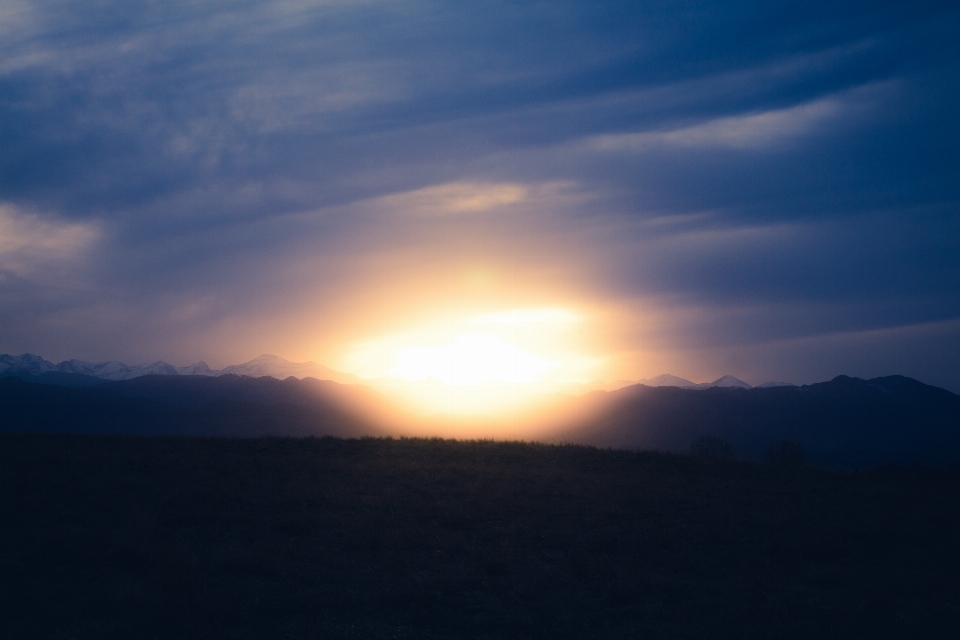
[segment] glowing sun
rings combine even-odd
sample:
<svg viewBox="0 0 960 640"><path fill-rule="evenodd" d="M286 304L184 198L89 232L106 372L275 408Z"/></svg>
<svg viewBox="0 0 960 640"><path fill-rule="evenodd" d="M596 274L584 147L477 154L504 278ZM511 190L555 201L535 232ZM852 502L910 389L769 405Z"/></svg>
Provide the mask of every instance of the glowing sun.
<svg viewBox="0 0 960 640"><path fill-rule="evenodd" d="M495 335L480 333L460 335L449 343L433 347L408 347L397 350L395 357L396 365L387 373L412 382L432 378L451 385L470 385L496 383L529 383L540 382L545 374L556 369L560 364L524 350Z"/></svg>
<svg viewBox="0 0 960 640"><path fill-rule="evenodd" d="M561 386L578 381L596 361L577 350L575 336L582 315L566 308L548 307L489 311L485 313L435 316L413 326L357 344L351 354L348 369L365 379L366 383L423 413L490 414L517 408L535 401L538 396L559 391Z"/></svg>

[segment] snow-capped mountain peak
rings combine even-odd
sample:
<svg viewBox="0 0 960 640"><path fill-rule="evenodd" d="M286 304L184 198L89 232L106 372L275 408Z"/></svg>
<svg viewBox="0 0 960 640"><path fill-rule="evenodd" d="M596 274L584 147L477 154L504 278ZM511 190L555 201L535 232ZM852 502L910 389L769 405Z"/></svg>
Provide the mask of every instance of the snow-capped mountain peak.
<svg viewBox="0 0 960 640"><path fill-rule="evenodd" d="M191 365L180 367L174 367L178 375L191 375L214 376L219 372L210 369L206 362L202 361L199 361Z"/></svg>
<svg viewBox="0 0 960 640"><path fill-rule="evenodd" d="M57 371L57 366L39 356L32 354L26 353L19 356L14 356L6 354L0 354L0 372L16 369L24 371L33 375L38 375L49 372Z"/></svg>
<svg viewBox="0 0 960 640"><path fill-rule="evenodd" d="M351 384L359 382L359 378L346 373L335 371L311 361L300 363L291 362L279 356L268 354L264 354L243 364L228 366L214 375L222 375L231 374L255 377L270 376L280 379L284 379L292 376L298 378L312 377L323 380L330 380L346 384Z"/></svg>
<svg viewBox="0 0 960 640"><path fill-rule="evenodd" d="M111 361L96 363L73 359L59 363L56 370L63 373L70 373L81 374L109 380L125 380L146 375L177 375L176 369L163 361L158 361L151 364L132 366L119 362Z"/></svg>
<svg viewBox="0 0 960 640"><path fill-rule="evenodd" d="M697 384L688 380L669 374L663 374L652 378L638 382L647 386L653 387L670 386L684 388L693 388L698 386Z"/></svg>
<svg viewBox="0 0 960 640"><path fill-rule="evenodd" d="M749 389L753 388L751 385L730 375L725 375L720 378L710 383L705 383L699 386L706 388L714 387L735 388L740 388Z"/></svg>
<svg viewBox="0 0 960 640"><path fill-rule="evenodd" d="M330 380L346 384L357 384L361 379L346 373L339 372L313 362L294 363L275 355L265 354L243 364L229 366L221 370L212 370L203 360L185 367L175 367L161 360L152 363L132 366L118 361L92 362L76 359L67 360L55 364L33 354L14 356L0 353L0 374L9 375L26 374L32 376L41 376L45 374L76 374L114 381L125 380L146 375L163 375L167 376L184 375L216 376L231 374L254 377L269 376L282 379L292 376L298 378L312 377L322 380Z"/></svg>
<svg viewBox="0 0 960 640"><path fill-rule="evenodd" d="M148 364L131 366L118 361L92 362L75 359L63 361L56 365L34 354L23 354L18 357L0 353L0 374L8 375L21 373L39 377L47 373L81 374L107 380L126 380L146 375L175 375L208 376L234 375L254 377L270 376L278 379L311 377L321 380L329 380L344 384L356 384L362 382L359 378L347 373L336 371L312 361L296 363L272 354L263 354L245 363L228 366L220 370L211 369L203 360L187 366L175 367L161 360ZM703 389L718 387L751 389L751 385L730 375L726 375L712 382L699 384L670 374L664 374L635 382L623 381L604 386L608 391L635 384L642 384L652 387L676 387L688 389ZM762 387L788 386L789 383L768 382Z"/></svg>

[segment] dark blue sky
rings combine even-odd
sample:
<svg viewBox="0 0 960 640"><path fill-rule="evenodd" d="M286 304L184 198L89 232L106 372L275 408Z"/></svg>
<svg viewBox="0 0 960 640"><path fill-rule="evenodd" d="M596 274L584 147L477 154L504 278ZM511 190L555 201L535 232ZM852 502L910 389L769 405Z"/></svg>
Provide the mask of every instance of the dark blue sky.
<svg viewBox="0 0 960 640"><path fill-rule="evenodd" d="M703 380L728 372L758 384L774 378L807 383L842 374L868 376L901 373L960 393L960 11L953 2L508 2L376 1L175 2L6 0L0 8L0 352L101 360L233 363L267 352L348 368L351 346L374 337L509 309L571 308L585 320L570 341L596 361L596 377L644 377L665 372Z"/></svg>

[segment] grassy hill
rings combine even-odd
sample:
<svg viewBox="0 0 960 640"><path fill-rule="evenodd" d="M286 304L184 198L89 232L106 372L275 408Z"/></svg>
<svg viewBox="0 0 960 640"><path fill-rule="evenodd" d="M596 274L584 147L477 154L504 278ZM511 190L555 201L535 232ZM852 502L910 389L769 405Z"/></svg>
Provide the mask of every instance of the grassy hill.
<svg viewBox="0 0 960 640"><path fill-rule="evenodd" d="M373 439L208 439L9 434L0 436L0 575L4 636L14 638L531 638L956 637L960 623L960 481L956 475L915 467L890 467L854 474L657 454L516 443Z"/></svg>

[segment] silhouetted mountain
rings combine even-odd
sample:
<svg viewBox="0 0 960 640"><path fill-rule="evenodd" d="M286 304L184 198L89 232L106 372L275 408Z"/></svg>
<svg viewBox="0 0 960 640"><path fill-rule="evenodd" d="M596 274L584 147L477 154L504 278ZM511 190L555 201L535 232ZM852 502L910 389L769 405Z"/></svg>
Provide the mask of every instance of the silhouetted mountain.
<svg viewBox="0 0 960 640"><path fill-rule="evenodd" d="M132 379L146 375L187 376L211 376L234 375L254 377L270 376L281 380L290 377L329 380L345 384L363 384L376 386L385 380L364 380L351 374L334 370L314 362L295 363L278 356L265 354L243 364L231 365L219 370L210 369L206 362L200 361L188 366L177 367L163 361L133 366L114 361L96 363L72 359L55 364L33 354L14 356L0 353L0 377L16 376L31 381L41 381L36 377L48 373L73 374L115 381ZM577 395L594 390L612 391L638 384L654 387L669 386L694 389L706 389L716 387L730 387L751 388L749 384L728 374L712 382L697 383L669 374L663 374L653 378L634 381L620 380L614 382L572 383L563 386L563 392ZM67 386L84 386L81 381L60 375L43 378L42 382ZM762 386L783 386L791 383L772 382Z"/></svg>
<svg viewBox="0 0 960 640"><path fill-rule="evenodd" d="M304 378L311 377L320 380L330 380L344 384L355 384L362 381L351 374L335 371L311 361L303 363L294 363L274 355L264 354L246 363L238 365L232 365L212 374L215 375L226 375L230 374L255 377L270 376L280 379L285 379L291 376L298 378Z"/></svg>
<svg viewBox="0 0 960 640"><path fill-rule="evenodd" d="M19 372L15 374L0 374L0 378L11 377L15 377L27 382L52 385L75 388L84 388L102 385L105 381L101 378L82 374L66 373L55 371L35 375Z"/></svg>
<svg viewBox="0 0 960 640"><path fill-rule="evenodd" d="M839 376L831 381L812 385L759 388L715 387L701 390L637 385L612 392L595 392L571 402L567 414L573 417L559 423L556 439L611 447L687 452L694 438L707 435L731 443L736 456L760 459L768 446L787 440L801 443L810 462L836 468L865 468L893 462L904 464L919 463L942 467L960 459L960 396L899 375L868 380Z"/></svg>
<svg viewBox="0 0 960 640"><path fill-rule="evenodd" d="M713 382L697 383L669 374L663 374L653 378L636 381L630 385L642 384L649 387L663 387L667 386L690 389L705 389L717 387L732 387L750 389L751 385L731 375L725 375ZM628 385L622 385L618 388L622 388Z"/></svg>
<svg viewBox="0 0 960 640"><path fill-rule="evenodd" d="M0 378L0 431L11 432L123 433L141 435L180 432L174 424L178 414L174 407L155 401L136 398L128 398L107 390L100 385L90 388L75 388L46 384L29 383L18 377Z"/></svg>
<svg viewBox="0 0 960 640"><path fill-rule="evenodd" d="M697 386L700 388L711 388L715 387L728 388L740 388L749 389L753 386L730 375L725 375L720 378L710 383L705 383Z"/></svg>
<svg viewBox="0 0 960 640"><path fill-rule="evenodd" d="M899 375L867 380L840 376L831 381L806 386L740 387L735 379L722 386L688 388L636 385L610 392L595 391L576 398L554 398L533 409L502 419L411 418L368 387L311 379L234 376L149 375L121 381L106 381L82 374L53 371L33 359L28 363L35 372L0 379L0 431L214 435L235 436L280 435L361 435L442 434L446 436L533 438L629 449L656 449L685 454L700 436L730 444L734 456L761 460L770 447L787 441L803 446L796 458L832 468L867 468L891 462L945 467L960 460L960 396Z"/></svg>
<svg viewBox="0 0 960 640"><path fill-rule="evenodd" d="M281 381L270 377L253 378L228 375L217 377L148 375L125 381L103 382L90 389L80 384L62 385L42 384L44 378L58 373L47 372L33 378L41 384L27 382L19 377L0 378L0 431L99 433L217 435L240 436L281 435L291 436L332 435L351 437L380 434L386 428L397 425L396 412L369 389L326 381L290 378ZM90 379L73 373L72 381Z"/></svg>
<svg viewBox="0 0 960 640"><path fill-rule="evenodd" d="M320 380L330 380L344 384L356 384L362 382L359 378L350 374L336 371L314 362L294 363L278 356L266 354L242 364L228 366L221 370L213 370L203 361L182 367L176 367L160 360L150 364L132 366L114 361L101 362L97 363L73 359L54 364L34 354L23 354L18 357L0 353L0 377L20 377L26 380L71 386L84 386L75 379L64 376L79 375L115 381L132 379L147 375L182 376L186 375L205 376L239 375L253 377L270 376L279 379L285 379L291 376L302 379L310 377ZM64 374L59 376L49 376L41 380L38 376L53 373Z"/></svg>

